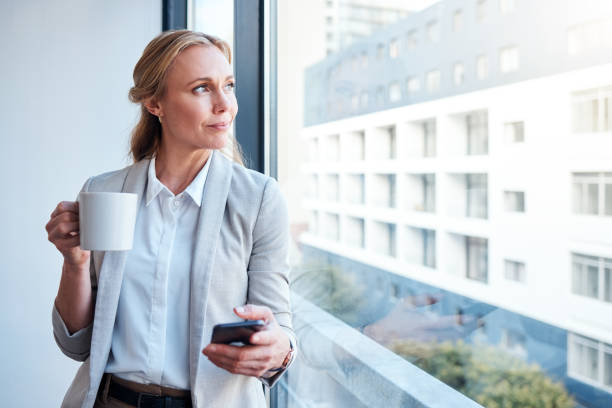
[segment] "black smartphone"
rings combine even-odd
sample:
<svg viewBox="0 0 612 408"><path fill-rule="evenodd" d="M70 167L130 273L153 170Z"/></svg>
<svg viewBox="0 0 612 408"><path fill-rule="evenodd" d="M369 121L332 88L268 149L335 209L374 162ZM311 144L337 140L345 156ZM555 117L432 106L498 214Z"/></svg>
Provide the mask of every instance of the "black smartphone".
<svg viewBox="0 0 612 408"><path fill-rule="evenodd" d="M218 324L214 326L211 339L211 343L219 343L223 344L238 343L245 345L251 344L249 340L251 335L255 332L265 329L265 322L262 320L246 320L244 321L234 323Z"/></svg>

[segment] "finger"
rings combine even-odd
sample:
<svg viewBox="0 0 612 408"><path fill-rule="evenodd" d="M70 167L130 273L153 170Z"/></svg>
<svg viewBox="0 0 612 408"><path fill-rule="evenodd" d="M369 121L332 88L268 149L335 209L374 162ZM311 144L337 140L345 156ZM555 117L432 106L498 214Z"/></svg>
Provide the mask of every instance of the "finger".
<svg viewBox="0 0 612 408"><path fill-rule="evenodd" d="M267 371L264 369L258 369L238 368L219 362L215 362L211 360L215 365L233 374L237 374L249 376L259 377Z"/></svg>
<svg viewBox="0 0 612 408"><path fill-rule="evenodd" d="M270 351L261 346L233 346L221 344L209 344L203 351L204 354L208 356L221 356L229 359L233 361L265 361Z"/></svg>
<svg viewBox="0 0 612 408"><path fill-rule="evenodd" d="M61 223L78 221L80 219L79 218L78 214L70 212L66 212L59 214L54 217L47 223L46 227L47 231L51 231L54 227Z"/></svg>
<svg viewBox="0 0 612 408"><path fill-rule="evenodd" d="M80 246L80 236L78 235L76 236L71 238L63 239L56 241L56 245L58 249L70 249L75 247Z"/></svg>
<svg viewBox="0 0 612 408"><path fill-rule="evenodd" d="M49 233L49 240L52 241L64 239L72 238L74 234L70 234L75 232L78 233L79 231L79 222L64 223L61 223L55 226Z"/></svg>
<svg viewBox="0 0 612 408"><path fill-rule="evenodd" d="M246 305L234 308L234 312L240 317L244 319L252 320L256 320L261 319L267 324L271 322L275 321L274 317L271 311L268 307L250 304L246 304Z"/></svg>
<svg viewBox="0 0 612 408"><path fill-rule="evenodd" d="M251 344L263 346L271 345L279 340L279 332L276 330L262 330L262 331L255 333L251 335L249 340ZM284 336L285 335L282 331L280 334Z"/></svg>
<svg viewBox="0 0 612 408"><path fill-rule="evenodd" d="M268 361L250 360L246 361L238 360L234 360L226 356L218 355L213 355L211 356L206 356L212 361L221 364L225 366L230 367L235 370L256 370L267 369L269 363Z"/></svg>
<svg viewBox="0 0 612 408"><path fill-rule="evenodd" d="M66 211L76 213L78 214L78 202L65 201L61 201L58 205L54 211L52 212L51 217L52 218L57 215Z"/></svg>

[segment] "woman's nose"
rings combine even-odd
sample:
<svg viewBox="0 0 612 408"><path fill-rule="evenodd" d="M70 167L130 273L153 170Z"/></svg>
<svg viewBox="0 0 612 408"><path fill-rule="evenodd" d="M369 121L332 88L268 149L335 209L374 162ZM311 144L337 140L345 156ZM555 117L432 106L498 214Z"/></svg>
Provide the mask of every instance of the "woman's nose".
<svg viewBox="0 0 612 408"><path fill-rule="evenodd" d="M216 113L214 114L225 112L229 107L229 97L222 92L218 92L213 104L213 113Z"/></svg>

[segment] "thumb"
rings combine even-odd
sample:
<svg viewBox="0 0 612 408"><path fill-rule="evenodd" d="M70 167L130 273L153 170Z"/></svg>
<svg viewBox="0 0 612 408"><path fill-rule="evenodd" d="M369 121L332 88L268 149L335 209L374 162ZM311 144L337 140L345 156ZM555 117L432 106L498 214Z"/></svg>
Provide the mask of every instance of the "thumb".
<svg viewBox="0 0 612 408"><path fill-rule="evenodd" d="M256 320L260 319L267 323L274 319L269 308L263 306L259 306L250 304L245 305L234 308L234 312L240 317L244 319L251 320Z"/></svg>

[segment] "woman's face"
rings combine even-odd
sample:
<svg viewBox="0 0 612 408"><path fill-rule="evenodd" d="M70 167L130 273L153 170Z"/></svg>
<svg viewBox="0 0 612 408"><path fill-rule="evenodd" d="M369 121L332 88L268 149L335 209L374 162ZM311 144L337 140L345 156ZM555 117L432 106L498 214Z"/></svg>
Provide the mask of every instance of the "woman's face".
<svg viewBox="0 0 612 408"><path fill-rule="evenodd" d="M162 144L171 144L180 149L194 150L203 149L220 149L225 145L227 133L231 126L238 109L234 91L234 79L230 65L220 50L213 46L198 46L189 47L180 53L167 73L165 93L155 106L160 110L156 113L150 109L152 113L162 117Z"/></svg>

